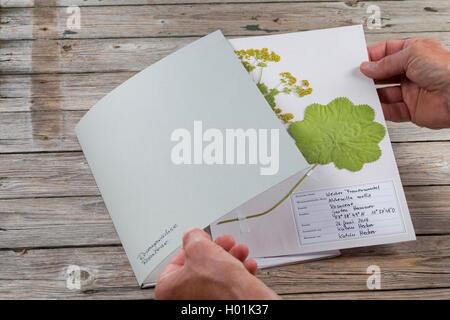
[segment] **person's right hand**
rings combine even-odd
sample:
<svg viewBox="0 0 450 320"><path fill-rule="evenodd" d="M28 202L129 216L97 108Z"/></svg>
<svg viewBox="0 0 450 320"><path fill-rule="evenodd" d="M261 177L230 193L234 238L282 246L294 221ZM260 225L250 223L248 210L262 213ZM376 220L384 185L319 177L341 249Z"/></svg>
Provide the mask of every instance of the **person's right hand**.
<svg viewBox="0 0 450 320"><path fill-rule="evenodd" d="M277 299L281 298L255 276L257 266L255 261L247 258L249 252L247 246L243 244L236 244L231 236L226 235L218 237L214 243L207 233L199 229L192 229L183 235L183 247L167 266L159 278L156 286L155 299Z"/></svg>
<svg viewBox="0 0 450 320"><path fill-rule="evenodd" d="M371 78L375 79L375 83L399 83L399 86L387 87L378 89L378 93L386 120L398 122L411 121L418 125L436 129L450 127L450 52L438 40L415 38L403 40L387 40L368 47L369 55L371 62L363 62L360 68L362 73Z"/></svg>

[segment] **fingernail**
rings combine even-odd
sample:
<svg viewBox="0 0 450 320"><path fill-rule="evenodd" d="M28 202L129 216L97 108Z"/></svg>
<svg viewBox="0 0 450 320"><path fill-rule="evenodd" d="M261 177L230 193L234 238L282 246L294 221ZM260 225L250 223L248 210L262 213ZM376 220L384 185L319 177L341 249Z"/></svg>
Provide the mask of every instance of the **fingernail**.
<svg viewBox="0 0 450 320"><path fill-rule="evenodd" d="M369 70L373 70L375 66L375 62L362 62L360 66L362 69Z"/></svg>

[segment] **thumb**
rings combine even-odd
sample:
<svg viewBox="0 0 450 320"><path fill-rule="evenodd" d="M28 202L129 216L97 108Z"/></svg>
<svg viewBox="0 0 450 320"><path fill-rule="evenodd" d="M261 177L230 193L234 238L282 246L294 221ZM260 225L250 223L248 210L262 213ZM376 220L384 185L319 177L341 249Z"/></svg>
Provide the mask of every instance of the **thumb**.
<svg viewBox="0 0 450 320"><path fill-rule="evenodd" d="M376 79L385 79L402 74L406 73L407 68L410 56L410 47L408 47L391 55L386 56L381 59L377 61L368 62L364 62L360 65L360 69L362 73L371 78Z"/></svg>
<svg viewBox="0 0 450 320"><path fill-rule="evenodd" d="M199 256L213 244L210 236L204 231L198 228L194 228L189 230L184 233L183 238L183 246L185 253L186 258L188 259L191 257Z"/></svg>

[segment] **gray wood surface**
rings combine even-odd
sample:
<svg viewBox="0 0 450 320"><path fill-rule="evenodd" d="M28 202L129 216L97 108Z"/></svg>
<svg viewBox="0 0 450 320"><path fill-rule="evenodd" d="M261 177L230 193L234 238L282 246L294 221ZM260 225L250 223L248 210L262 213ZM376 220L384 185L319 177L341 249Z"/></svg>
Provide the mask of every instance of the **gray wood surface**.
<svg viewBox="0 0 450 320"><path fill-rule="evenodd" d="M240 4L235 3L160 5L106 6L94 6L82 7L83 27L77 31L67 30L66 23L68 15L64 7L5 8L2 13L3 27L0 31L0 39L51 39L74 38L99 38L144 37L196 36L215 31L220 27L226 35L270 34L323 28L325 20L328 27L365 23L367 19L367 7L372 3L377 5L385 14L381 29L368 30L368 33L399 32L419 32L448 31L448 0L408 0L408 5L401 1L387 1L359 2L353 5L342 2L323 2L275 3L269 2L264 4L244 2ZM423 9L432 7L432 10Z"/></svg>
<svg viewBox="0 0 450 320"><path fill-rule="evenodd" d="M0 48L0 56L2 60L2 68L0 74L61 73L69 73L94 72L98 73L125 72L129 71L134 72L139 71L198 38L199 37L184 37L180 38L135 38L101 39L55 40L38 39L40 40L6 41ZM423 37L432 38L440 41L450 49L450 32L426 32L422 33L384 32L376 34L366 34L366 40L369 45L387 39L401 39L415 37ZM113 77L131 76L133 72L127 75L113 74ZM28 81L33 80L30 76Z"/></svg>
<svg viewBox="0 0 450 320"><path fill-rule="evenodd" d="M0 199L0 212L2 219L0 237L0 249L18 249L45 248L63 246L93 246L119 245L120 241L116 233L101 197L97 196L84 196L80 197L69 197ZM410 209L415 230L418 235L434 235L447 234L450 229L450 186L416 186L412 187L405 187L405 192Z"/></svg>
<svg viewBox="0 0 450 320"><path fill-rule="evenodd" d="M50 111L48 112L15 112L1 113L0 122L0 133L2 138L0 145L0 153L41 152L81 151L81 150L74 131L75 126L85 113L85 111ZM388 122L388 130L391 141L396 142L414 142L427 141L444 142L450 139L450 129L440 130L433 130L425 128L421 128L410 123L398 123ZM42 96L45 101L50 101L49 97ZM76 96L77 94L72 91L68 91ZM394 148L398 148L397 143ZM70 99L77 100L74 97Z"/></svg>
<svg viewBox="0 0 450 320"><path fill-rule="evenodd" d="M79 152L62 152L56 153L0 154L0 180L1 188L0 199L35 197L49 197L99 195L99 192L83 154ZM394 150L403 185L447 185L450 180L450 142L418 142L414 143L401 143L393 144Z"/></svg>
<svg viewBox="0 0 450 320"><path fill-rule="evenodd" d="M275 268L258 272L258 276L269 286L281 294L345 292L354 291L366 291L367 267L374 264L380 266L383 290L422 289L445 289L450 287L450 272L448 268L448 258L450 251L449 235L441 236L420 236L416 241L375 247L344 250L342 256L337 258ZM139 298L152 297L153 290L136 290L136 281L122 247L117 246L61 248L26 250L0 250L0 268L2 275L0 282L0 298L9 298L13 291L18 297L41 298L43 293L50 298Z"/></svg>
<svg viewBox="0 0 450 320"><path fill-rule="evenodd" d="M364 1L214 0L72 0L69 4L81 6L81 30L70 31L66 26L66 0L0 0L0 172L0 298L109 299L127 298L144 299L153 297L153 290L140 290L77 141L73 129L76 123L93 104L115 87L142 69L201 36L220 28L229 37L263 35L366 23L368 6L374 4L381 8L382 29L365 29L368 45L382 40L415 37L436 38L450 49L450 2L446 0ZM450 299L450 130L431 130L417 127L409 123L388 123L388 128L418 239L414 242L345 250L341 257L260 271L258 276L286 299L381 299L385 298ZM380 265L382 275L382 290L371 291L366 288L366 268L372 264Z"/></svg>

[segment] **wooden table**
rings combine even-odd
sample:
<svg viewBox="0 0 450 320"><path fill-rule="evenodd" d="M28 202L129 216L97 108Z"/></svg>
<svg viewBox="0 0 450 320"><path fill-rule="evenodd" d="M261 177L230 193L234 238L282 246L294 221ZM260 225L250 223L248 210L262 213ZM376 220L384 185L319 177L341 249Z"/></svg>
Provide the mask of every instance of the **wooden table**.
<svg viewBox="0 0 450 320"><path fill-rule="evenodd" d="M450 2L446 0L364 1L297 1L227 0L0 0L0 109L0 298L153 298L153 290L140 290L80 148L74 133L74 125L97 100L138 71L201 36L220 28L229 37L262 35L366 23L368 5L377 5L381 11L381 29L365 28L367 41L371 44L383 39L420 36L438 39L450 48ZM450 130L433 131L406 124L388 123L389 130L417 235L417 241L405 243L347 250L339 258L271 269L259 272L259 277L278 293L289 299L360 298L450 298ZM368 265L378 265L381 269L381 290L367 290ZM70 29L66 26L68 5L80 6L81 29Z"/></svg>

